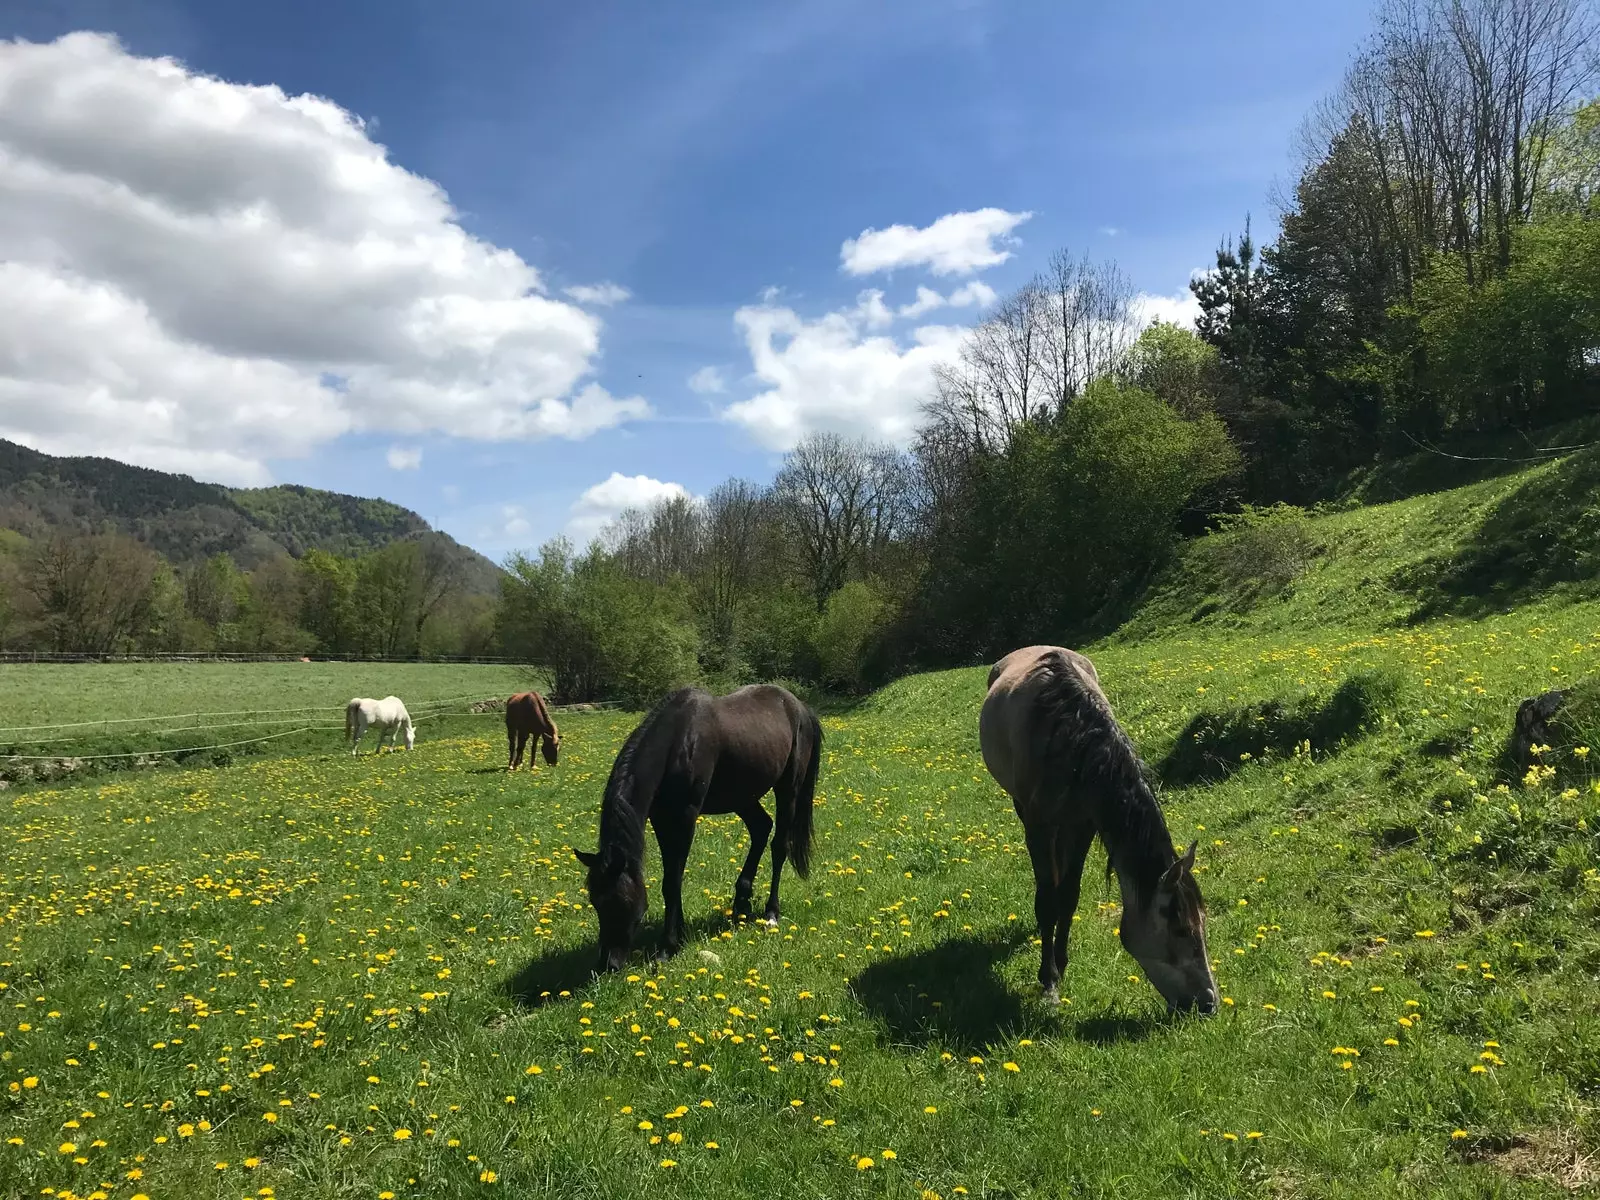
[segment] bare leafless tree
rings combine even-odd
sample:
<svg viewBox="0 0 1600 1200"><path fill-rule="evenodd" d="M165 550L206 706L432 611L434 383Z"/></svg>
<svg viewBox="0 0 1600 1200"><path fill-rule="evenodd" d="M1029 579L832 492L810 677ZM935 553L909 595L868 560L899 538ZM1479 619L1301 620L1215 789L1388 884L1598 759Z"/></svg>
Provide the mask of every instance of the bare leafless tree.
<svg viewBox="0 0 1600 1200"><path fill-rule="evenodd" d="M770 507L762 490L751 482L731 478L712 491L705 501L703 512L704 527L697 590L711 643L725 650L732 645L736 636L739 604L756 583L762 522Z"/></svg>
<svg viewBox="0 0 1600 1200"><path fill-rule="evenodd" d="M1597 18L1594 0L1388 0L1380 10L1374 39L1353 65L1334 111L1345 113L1344 126L1370 139L1372 157L1382 178L1386 227L1401 248L1403 276L1409 285L1426 254L1443 251L1460 255L1470 282L1491 276L1510 263L1512 229L1529 218L1547 179L1548 130L1566 116L1597 82ZM1325 116L1322 126L1340 124Z"/></svg>
<svg viewBox="0 0 1600 1200"><path fill-rule="evenodd" d="M897 536L909 515L907 473L902 455L895 450L829 433L809 436L788 454L772 488L778 515L791 539L819 612L826 606L828 598L846 582L851 570Z"/></svg>

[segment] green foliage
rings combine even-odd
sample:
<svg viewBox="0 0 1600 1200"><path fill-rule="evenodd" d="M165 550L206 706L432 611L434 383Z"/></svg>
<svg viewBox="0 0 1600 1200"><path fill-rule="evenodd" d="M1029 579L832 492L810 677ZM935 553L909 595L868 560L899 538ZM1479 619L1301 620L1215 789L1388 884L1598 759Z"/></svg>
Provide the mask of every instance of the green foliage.
<svg viewBox="0 0 1600 1200"><path fill-rule="evenodd" d="M1220 359L1217 349L1187 329L1157 320L1144 330L1131 347L1124 373L1128 383L1159 398L1182 416L1193 418L1213 411L1220 383Z"/></svg>
<svg viewBox="0 0 1600 1200"><path fill-rule="evenodd" d="M569 543L559 540L544 545L537 560L515 553L508 561L496 623L497 638L507 653L546 666L552 673L555 699L563 703L616 699L645 708L671 689L697 679L697 633L682 590L629 577L596 546L575 559Z"/></svg>
<svg viewBox="0 0 1600 1200"><path fill-rule="evenodd" d="M1492 428L1563 416L1600 392L1600 219L1567 214L1516 230L1513 261L1504 273L1486 281L1473 281L1461 256L1441 256L1417 286L1416 309L1429 369L1427 379L1448 422L1470 428Z"/></svg>
<svg viewBox="0 0 1600 1200"><path fill-rule="evenodd" d="M889 605L874 582L869 580L851 580L828 599L825 611L817 618L812 634L812 640L823 681L850 690L858 689L862 682L862 670L870 645L886 626L892 614Z"/></svg>
<svg viewBox="0 0 1600 1200"><path fill-rule="evenodd" d="M1244 505L1239 512L1217 515L1216 528L1202 543L1199 552L1210 556L1218 568L1225 589L1230 593L1235 607L1247 606L1260 596L1274 594L1291 584L1310 564L1318 551L1306 510L1282 503L1264 507Z"/></svg>

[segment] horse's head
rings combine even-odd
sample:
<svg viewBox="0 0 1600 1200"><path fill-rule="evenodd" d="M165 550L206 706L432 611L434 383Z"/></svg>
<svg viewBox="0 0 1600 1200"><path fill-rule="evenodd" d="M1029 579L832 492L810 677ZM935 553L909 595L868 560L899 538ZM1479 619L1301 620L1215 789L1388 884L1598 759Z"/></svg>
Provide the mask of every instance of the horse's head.
<svg viewBox="0 0 1600 1200"><path fill-rule="evenodd" d="M409 751L414 748L415 736L414 726L409 720L405 723L404 730L404 734L406 749Z"/></svg>
<svg viewBox="0 0 1600 1200"><path fill-rule="evenodd" d="M629 864L624 854L615 847L604 847L597 854L576 850L575 855L587 869L586 887L597 914L599 926L599 960L597 969L603 972L621 969L647 909L647 891L640 864Z"/></svg>
<svg viewBox="0 0 1600 1200"><path fill-rule="evenodd" d="M552 766L557 764L560 744L560 736L553 723L550 734L541 738L541 752L546 762Z"/></svg>
<svg viewBox="0 0 1600 1200"><path fill-rule="evenodd" d="M1172 1011L1197 1009L1206 1015L1217 1010L1218 992L1206 952L1204 902L1192 871L1197 846L1196 842L1161 875L1151 895L1139 907L1126 906L1121 923L1121 938L1126 949L1137 959Z"/></svg>

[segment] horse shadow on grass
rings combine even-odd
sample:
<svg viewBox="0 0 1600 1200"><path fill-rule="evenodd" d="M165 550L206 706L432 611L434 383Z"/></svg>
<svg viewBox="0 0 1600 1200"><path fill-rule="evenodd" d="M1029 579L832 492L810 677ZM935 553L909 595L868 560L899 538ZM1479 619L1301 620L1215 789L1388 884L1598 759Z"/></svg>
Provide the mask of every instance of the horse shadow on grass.
<svg viewBox="0 0 1600 1200"><path fill-rule="evenodd" d="M1146 1039L1166 1023L1156 1015L1131 1015L1109 1012L1074 1020L1071 1008L1047 1006L1036 996L1017 991L1001 974L1002 967L1022 948L1034 953L1030 928L1012 923L986 933L950 938L917 953L883 959L853 977L848 984L859 1003L883 1025L890 1043L918 1048L935 1045L967 1053L980 1052L998 1043L1029 1036L1066 1036L1099 1046Z"/></svg>
<svg viewBox="0 0 1600 1200"><path fill-rule="evenodd" d="M503 982L502 991L518 1008L533 1009L578 998L596 979L598 943L590 938L578 945L555 948L529 961ZM711 949L706 943L725 930L752 927L736 923L725 914L708 914L685 920L684 945L676 957L663 960L657 957L663 927L659 922L641 932L627 965L622 969L624 974L657 974L671 972L678 963L703 965L701 954Z"/></svg>

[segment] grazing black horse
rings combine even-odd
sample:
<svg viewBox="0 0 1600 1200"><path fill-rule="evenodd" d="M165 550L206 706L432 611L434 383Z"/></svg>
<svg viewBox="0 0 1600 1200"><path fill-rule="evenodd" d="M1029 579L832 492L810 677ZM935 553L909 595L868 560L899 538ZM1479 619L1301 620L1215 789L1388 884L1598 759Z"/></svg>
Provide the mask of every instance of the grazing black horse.
<svg viewBox="0 0 1600 1200"><path fill-rule="evenodd" d="M598 851L574 853L587 868L587 889L599 919L600 970L616 970L623 964L646 910L644 821L653 824L661 856L665 914L663 958L676 954L683 942L682 879L698 815L734 813L743 819L751 835L751 848L735 883L734 916L748 918L757 867L772 834L772 882L764 919L775 925L779 915L779 879L786 857L802 879L808 876L814 795L823 732L814 713L783 687L754 684L719 698L695 687L678 690L660 701L626 740L614 763L602 801ZM760 800L770 789L776 797L776 831Z"/></svg>

